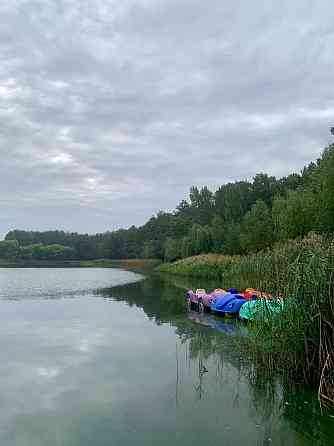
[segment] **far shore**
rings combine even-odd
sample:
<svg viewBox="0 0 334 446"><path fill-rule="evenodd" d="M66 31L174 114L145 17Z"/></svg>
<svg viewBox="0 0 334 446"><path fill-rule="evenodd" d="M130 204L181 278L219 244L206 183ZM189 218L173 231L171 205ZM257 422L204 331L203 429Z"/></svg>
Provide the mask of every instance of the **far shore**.
<svg viewBox="0 0 334 446"><path fill-rule="evenodd" d="M136 271L147 272L152 270L162 262L155 259L124 259L118 260L106 259L84 260L17 260L9 261L4 259L0 259L0 268L95 268L122 268Z"/></svg>

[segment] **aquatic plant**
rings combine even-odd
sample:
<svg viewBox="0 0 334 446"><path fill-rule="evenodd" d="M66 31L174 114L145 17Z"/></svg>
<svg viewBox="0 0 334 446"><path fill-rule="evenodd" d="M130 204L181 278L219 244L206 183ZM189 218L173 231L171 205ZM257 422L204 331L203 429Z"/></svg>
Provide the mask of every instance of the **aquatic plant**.
<svg viewBox="0 0 334 446"><path fill-rule="evenodd" d="M307 238L276 244L272 249L246 256L203 255L182 260L169 265L161 265L160 271L187 276L217 279L217 286L236 286L240 288L253 287L279 297L284 297L284 312L253 323L255 335L249 340L249 350L258 363L271 372L277 370L296 379L307 383L311 386L317 388L319 399L323 404L334 405L334 240L312 233Z"/></svg>

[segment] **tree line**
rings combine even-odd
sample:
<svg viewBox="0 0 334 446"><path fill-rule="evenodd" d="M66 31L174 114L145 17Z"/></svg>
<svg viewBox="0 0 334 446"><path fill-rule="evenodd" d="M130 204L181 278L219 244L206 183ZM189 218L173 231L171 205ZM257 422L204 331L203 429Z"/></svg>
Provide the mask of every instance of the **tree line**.
<svg viewBox="0 0 334 446"><path fill-rule="evenodd" d="M46 251L50 251L50 256L56 256L57 249L64 248L68 257L80 260L87 260L101 258L121 259L128 258L157 258L171 261L193 255L204 253L243 254L259 251L272 245L276 242L304 236L310 232L327 233L334 232L334 144L330 144L323 152L321 157L304 168L301 172L278 178L262 173L257 174L252 181L238 181L225 184L213 192L206 186L201 188L191 187L188 200L182 200L173 212L165 212L161 211L142 226L93 235L73 233L61 231L11 231L5 236L5 241L16 241L19 248L20 255L29 256L31 251L36 255L47 255ZM4 251L0 246L0 258Z"/></svg>
<svg viewBox="0 0 334 446"><path fill-rule="evenodd" d="M7 239L0 242L0 258L8 260L71 260L76 258L75 250L71 247L65 246L58 244L45 245L41 243L37 243L20 246L18 240L14 239Z"/></svg>

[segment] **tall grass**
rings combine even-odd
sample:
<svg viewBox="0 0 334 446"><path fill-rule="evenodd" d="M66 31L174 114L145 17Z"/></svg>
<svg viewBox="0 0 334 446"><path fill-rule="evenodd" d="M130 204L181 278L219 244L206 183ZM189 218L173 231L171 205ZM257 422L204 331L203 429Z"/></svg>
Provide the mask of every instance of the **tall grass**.
<svg viewBox="0 0 334 446"><path fill-rule="evenodd" d="M259 321L254 324L255 335L250 340L250 350L258 362L268 371L278 370L317 388L319 398L323 403L334 406L334 241L311 233L307 238L278 244L273 249L247 256L220 256L210 255L194 257L160 267L160 271L183 275L217 279L217 286L235 286L240 288L253 287L271 293L275 296L283 296L285 300L285 309L281 314L265 321Z"/></svg>

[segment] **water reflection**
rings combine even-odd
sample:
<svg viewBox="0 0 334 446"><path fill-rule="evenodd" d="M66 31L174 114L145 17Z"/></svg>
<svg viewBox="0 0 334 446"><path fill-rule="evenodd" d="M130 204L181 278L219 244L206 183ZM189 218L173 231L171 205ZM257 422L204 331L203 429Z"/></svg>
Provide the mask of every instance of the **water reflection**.
<svg viewBox="0 0 334 446"><path fill-rule="evenodd" d="M96 290L95 294L108 299L120 301L127 303L130 307L135 306L143 309L147 316L158 324L172 321L179 316L185 314L186 308L184 296L184 291L158 275L153 275L144 280L134 283Z"/></svg>
<svg viewBox="0 0 334 446"><path fill-rule="evenodd" d="M253 444L270 445L305 445L328 446L334 433L334 424L331 418L321 416L318 403L314 396L304 389L281 382L278 376L265 376L240 349L240 340L250 334L247 327L233 320L223 319L210 314L200 313L194 311L188 312L184 300L184 290L200 285L183 279L173 279L154 275L141 282L109 289L99 290L97 294L107 298L126 302L128 305L142 308L148 317L159 325L167 323L174 327L180 341L176 345L175 404L178 409L184 403L182 396L189 393L184 391L187 385L184 379L185 370L191 370L193 380L191 388L196 401L212 400L212 395L216 394L218 412L220 398L217 393L224 396L220 407L224 411L228 405L239 419L243 411L254 421L256 436L252 432ZM233 431L232 422L225 425L224 433ZM209 289L214 287L213 283L208 282L204 285ZM221 422L216 415L214 417L221 428Z"/></svg>
<svg viewBox="0 0 334 446"><path fill-rule="evenodd" d="M124 272L103 271L99 273L99 290L70 299L43 299L43 289L39 290L38 299L33 297L35 284L41 282L40 270L34 280L32 270L29 279L31 284L30 291L26 281L26 292L31 298L18 301L0 300L0 348L2 355L0 365L0 444L7 446L64 446L107 446L157 445L162 446L239 445L330 446L333 433L333 419L321 417L315 399L300 390L293 392L276 377L263 376L243 351L241 345L249 334L246 327L208 315L187 312L184 297L184 289L193 285L154 276L133 284L119 285L126 280L134 280L133 276ZM75 288L75 282L82 288L82 271L57 272L57 281L64 291ZM13 288L1 291L8 296L15 292L14 281L7 278L2 283L10 283ZM91 289L91 281L98 277L86 270L85 275L92 274L87 285ZM47 295L51 283L46 283L44 289Z"/></svg>
<svg viewBox="0 0 334 446"><path fill-rule="evenodd" d="M203 312L192 311L188 311L187 315L188 319L203 326L210 327L222 333L232 336L245 336L249 335L249 331L246 325L237 321L232 319L224 318L207 313Z"/></svg>

